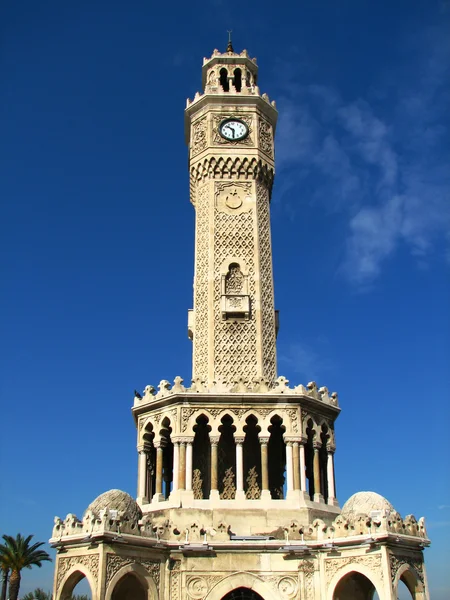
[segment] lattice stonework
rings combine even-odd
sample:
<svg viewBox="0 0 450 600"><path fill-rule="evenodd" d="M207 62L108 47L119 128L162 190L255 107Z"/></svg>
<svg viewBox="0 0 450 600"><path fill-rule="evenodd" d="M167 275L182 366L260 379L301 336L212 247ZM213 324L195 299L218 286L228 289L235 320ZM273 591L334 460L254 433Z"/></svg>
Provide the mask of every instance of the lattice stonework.
<svg viewBox="0 0 450 600"><path fill-rule="evenodd" d="M255 267L254 258L255 254L254 223L255 214L253 209L247 212L239 214L227 214L216 209L214 215L214 366L216 378L221 378L226 382L232 382L242 378L246 381L251 381L258 373L257 348L257 334L254 308L255 296ZM247 266L249 277L249 291L251 306L251 314L249 320L225 321L222 318L220 307L221 293L221 274L220 270L225 259L231 256L243 260Z"/></svg>
<svg viewBox="0 0 450 600"><path fill-rule="evenodd" d="M276 338L273 281L272 266L272 258L270 224L269 192L266 186L258 181L256 185L257 193L257 211L259 243L260 283L262 323L262 366L264 377L273 381L276 377Z"/></svg>
<svg viewBox="0 0 450 600"><path fill-rule="evenodd" d="M202 185L197 189L196 198L196 243L195 266L195 288L194 303L195 325L194 334L193 371L194 377L199 377L204 380L207 380L208 358L208 275L209 253L209 212L208 183Z"/></svg>

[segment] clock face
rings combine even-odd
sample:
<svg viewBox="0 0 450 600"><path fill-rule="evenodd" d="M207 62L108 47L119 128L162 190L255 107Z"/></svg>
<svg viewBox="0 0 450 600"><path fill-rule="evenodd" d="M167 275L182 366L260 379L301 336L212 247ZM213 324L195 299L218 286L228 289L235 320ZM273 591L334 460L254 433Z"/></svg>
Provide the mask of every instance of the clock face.
<svg viewBox="0 0 450 600"><path fill-rule="evenodd" d="M219 126L219 131L221 136L227 140L232 141L236 141L244 139L248 134L248 128L246 124L242 121L238 119L225 119Z"/></svg>

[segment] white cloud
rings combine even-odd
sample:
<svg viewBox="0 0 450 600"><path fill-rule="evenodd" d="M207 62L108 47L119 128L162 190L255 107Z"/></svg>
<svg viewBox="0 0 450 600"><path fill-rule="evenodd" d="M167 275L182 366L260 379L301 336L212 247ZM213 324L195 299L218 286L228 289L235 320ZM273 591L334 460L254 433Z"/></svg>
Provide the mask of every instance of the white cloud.
<svg viewBox="0 0 450 600"><path fill-rule="evenodd" d="M424 268L441 240L448 244L450 237L450 140L445 121L450 94L445 71L450 61L450 43L440 30L426 33L420 41L414 40L417 59L410 72L408 67L392 72L392 81L377 95L384 101L384 109L375 110L365 99L343 102L336 90L325 85L313 84L302 86L294 84L281 100L277 162L281 169L290 171L283 176L290 183L281 189L281 195L301 186L304 201L305 181L309 181L309 201L322 201L329 209L347 212L346 256L340 270L351 282L364 287L371 284L381 272L383 265L402 243L409 248L419 267ZM291 205L290 214L296 214Z"/></svg>

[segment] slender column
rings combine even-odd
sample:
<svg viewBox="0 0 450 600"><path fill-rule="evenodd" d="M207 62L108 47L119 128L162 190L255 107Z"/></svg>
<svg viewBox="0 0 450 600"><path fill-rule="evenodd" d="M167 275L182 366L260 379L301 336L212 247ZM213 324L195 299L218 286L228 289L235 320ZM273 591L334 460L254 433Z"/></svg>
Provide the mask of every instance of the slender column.
<svg viewBox="0 0 450 600"><path fill-rule="evenodd" d="M287 441L286 444L286 488L287 494L293 490L293 452L292 441Z"/></svg>
<svg viewBox="0 0 450 600"><path fill-rule="evenodd" d="M313 442L314 454L313 464L314 480L314 501L321 501L320 468L320 462L319 451L321 447L321 442Z"/></svg>
<svg viewBox="0 0 450 600"><path fill-rule="evenodd" d="M148 501L146 497L147 481L147 454L144 446L138 446L138 486L137 495L141 500L141 502Z"/></svg>
<svg viewBox="0 0 450 600"><path fill-rule="evenodd" d="M162 442L154 442L154 446L156 447L156 473L155 492L155 496L162 496L162 485L163 463L163 447Z"/></svg>
<svg viewBox="0 0 450 600"><path fill-rule="evenodd" d="M299 442L294 440L293 445L293 482L294 490L300 490L300 474L299 451Z"/></svg>
<svg viewBox="0 0 450 600"><path fill-rule="evenodd" d="M243 447L244 437L235 437L236 449L236 492L237 496L241 491L243 493L244 489L243 466Z"/></svg>
<svg viewBox="0 0 450 600"><path fill-rule="evenodd" d="M300 469L300 488L303 492L307 493L306 486L306 476L305 451L305 447L306 439L302 439L300 443L299 449Z"/></svg>
<svg viewBox="0 0 450 600"><path fill-rule="evenodd" d="M173 477L172 492L174 492L178 490L178 482L179 476L178 478L179 466L179 442L174 440L173 443L174 447L173 456Z"/></svg>
<svg viewBox="0 0 450 600"><path fill-rule="evenodd" d="M186 472L186 441L180 441L179 446L179 458L178 481L178 490L185 490Z"/></svg>
<svg viewBox="0 0 450 600"><path fill-rule="evenodd" d="M218 449L219 437L215 436L210 438L211 450L211 491L218 491Z"/></svg>
<svg viewBox="0 0 450 600"><path fill-rule="evenodd" d="M335 491L334 466L334 454L335 448L332 446L327 446L327 472L328 494L328 504L336 504Z"/></svg>
<svg viewBox="0 0 450 600"><path fill-rule="evenodd" d="M193 440L187 441L186 452L186 491L192 491L192 477L193 455Z"/></svg>
<svg viewBox="0 0 450 600"><path fill-rule="evenodd" d="M259 440L261 447L261 470L262 492L266 492L270 493L269 488L269 478L268 455L268 444L269 438L265 437L260 437Z"/></svg>

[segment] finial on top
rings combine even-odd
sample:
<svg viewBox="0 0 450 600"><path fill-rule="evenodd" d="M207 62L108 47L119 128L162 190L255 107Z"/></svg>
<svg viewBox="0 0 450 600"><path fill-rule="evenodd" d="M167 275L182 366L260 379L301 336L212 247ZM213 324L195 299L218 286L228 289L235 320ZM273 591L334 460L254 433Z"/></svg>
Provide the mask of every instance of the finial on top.
<svg viewBox="0 0 450 600"><path fill-rule="evenodd" d="M231 39L232 30L227 30L228 32L228 39L227 52L234 52L234 50L232 44L232 37Z"/></svg>

